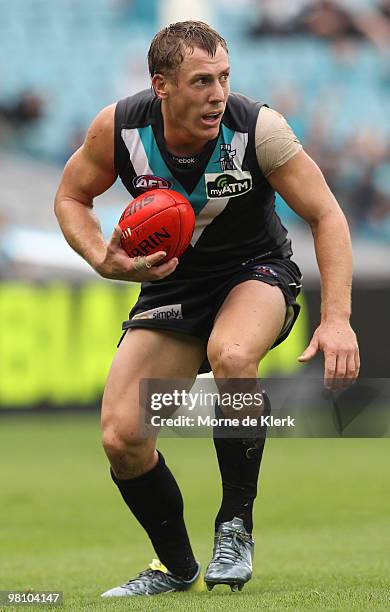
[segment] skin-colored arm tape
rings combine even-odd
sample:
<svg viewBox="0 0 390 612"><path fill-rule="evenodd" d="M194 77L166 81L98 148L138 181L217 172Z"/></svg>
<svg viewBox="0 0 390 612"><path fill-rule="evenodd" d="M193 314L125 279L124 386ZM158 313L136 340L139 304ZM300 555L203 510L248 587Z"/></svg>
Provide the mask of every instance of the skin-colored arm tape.
<svg viewBox="0 0 390 612"><path fill-rule="evenodd" d="M255 138L257 159L262 172L266 177L271 174L274 170L284 164L302 149L302 145L283 116L275 110L263 106L260 110L256 126Z"/></svg>

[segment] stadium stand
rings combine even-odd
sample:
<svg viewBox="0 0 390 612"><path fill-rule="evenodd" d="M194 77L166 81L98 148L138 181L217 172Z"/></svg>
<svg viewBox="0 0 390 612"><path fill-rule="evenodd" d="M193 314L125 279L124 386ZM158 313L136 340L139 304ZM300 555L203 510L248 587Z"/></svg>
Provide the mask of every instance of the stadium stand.
<svg viewBox="0 0 390 612"><path fill-rule="evenodd" d="M158 27L157 0L82 0L58 0L54 3L46 0L0 0L0 40L3 62L0 71L0 149L7 150L7 156L1 158L2 191L0 205L3 228L23 224L43 231L55 227L51 211L52 189L61 167L82 140L87 125L102 107L148 85L145 57L149 42ZM385 246L390 238L390 125L389 121L390 81L388 54L367 38L340 38L336 41L296 31L292 37L252 32L257 18L261 24L261 10L268 2L258 2L258 11L253 12L253 1L244 0L240 4L226 1L215 4L214 24L229 40L232 69L232 88L264 101L286 115L308 151L325 171L328 180L343 206L356 237L362 240L384 241ZM35 96L40 105L38 114L24 122L9 121L9 108L16 108L23 95ZM107 227L117 220L117 211L127 202L123 191L108 197ZM295 222L297 232L303 231L298 219L278 200L278 209L289 225ZM54 164L54 168L47 180L47 164ZM21 179L20 167L27 179Z"/></svg>

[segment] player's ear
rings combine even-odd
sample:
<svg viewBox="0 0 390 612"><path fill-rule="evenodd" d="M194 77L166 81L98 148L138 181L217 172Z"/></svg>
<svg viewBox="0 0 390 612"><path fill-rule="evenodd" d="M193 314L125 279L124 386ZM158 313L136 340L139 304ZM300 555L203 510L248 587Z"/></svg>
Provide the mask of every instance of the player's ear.
<svg viewBox="0 0 390 612"><path fill-rule="evenodd" d="M168 94L167 90L168 84L168 80L165 75L158 73L152 77L152 87L157 97L161 99L167 98Z"/></svg>

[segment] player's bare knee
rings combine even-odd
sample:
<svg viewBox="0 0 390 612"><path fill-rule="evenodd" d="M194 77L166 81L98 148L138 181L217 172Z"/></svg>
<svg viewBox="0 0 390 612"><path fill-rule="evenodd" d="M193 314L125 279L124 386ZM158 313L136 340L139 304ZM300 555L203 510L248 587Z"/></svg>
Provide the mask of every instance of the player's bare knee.
<svg viewBox="0 0 390 612"><path fill-rule="evenodd" d="M147 440L143 438L134 437L122 435L112 428L107 428L103 431L102 444L107 456L111 462L121 462L125 461L130 464L142 462L147 454L150 446Z"/></svg>
<svg viewBox="0 0 390 612"><path fill-rule="evenodd" d="M257 371L257 361L245 348L238 345L227 345L219 348L211 347L208 353L208 358L215 377L218 378L232 378L245 377L247 378L256 377Z"/></svg>

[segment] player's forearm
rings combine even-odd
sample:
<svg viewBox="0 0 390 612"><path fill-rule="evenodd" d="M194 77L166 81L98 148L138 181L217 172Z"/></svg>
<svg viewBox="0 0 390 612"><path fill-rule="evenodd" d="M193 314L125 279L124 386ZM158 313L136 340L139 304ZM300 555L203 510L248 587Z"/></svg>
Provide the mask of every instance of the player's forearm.
<svg viewBox="0 0 390 612"><path fill-rule="evenodd" d="M96 216L90 207L72 198L66 197L57 197L55 204L55 213L64 236L70 246L90 264L96 270L100 263L104 259L106 251L106 244L102 234L99 222Z"/></svg>
<svg viewBox="0 0 390 612"><path fill-rule="evenodd" d="M322 321L337 320L349 320L351 313L352 261L352 250L350 236L347 222L341 210L333 210L311 225L313 234L317 260L321 276L321 315Z"/></svg>

